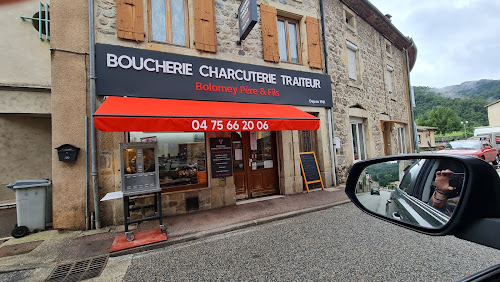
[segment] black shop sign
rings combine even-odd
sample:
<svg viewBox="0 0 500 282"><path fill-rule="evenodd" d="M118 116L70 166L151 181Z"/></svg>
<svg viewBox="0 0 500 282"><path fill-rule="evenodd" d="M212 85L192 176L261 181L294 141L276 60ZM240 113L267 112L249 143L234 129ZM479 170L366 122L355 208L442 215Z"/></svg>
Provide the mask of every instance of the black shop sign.
<svg viewBox="0 0 500 282"><path fill-rule="evenodd" d="M258 20L257 9L257 5L256 0L243 0L238 9L239 29L240 36L240 40L244 40L255 25Z"/></svg>
<svg viewBox="0 0 500 282"><path fill-rule="evenodd" d="M197 57L103 44L96 44L96 71L97 75L96 84L97 94L104 96L123 96L153 98L164 98L190 100L278 104L328 107L332 107L332 97L330 76L322 74L296 71Z"/></svg>
<svg viewBox="0 0 500 282"><path fill-rule="evenodd" d="M212 178L219 178L232 176L232 167L231 142L230 138L210 138L211 167Z"/></svg>

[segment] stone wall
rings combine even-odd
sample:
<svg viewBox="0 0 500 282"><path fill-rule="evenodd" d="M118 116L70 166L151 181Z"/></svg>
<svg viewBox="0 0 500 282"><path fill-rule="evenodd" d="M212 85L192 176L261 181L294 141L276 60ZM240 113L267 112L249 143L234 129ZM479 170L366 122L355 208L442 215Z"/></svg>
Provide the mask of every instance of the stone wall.
<svg viewBox="0 0 500 282"><path fill-rule="evenodd" d="M143 1L145 9L143 14L146 37L146 42L137 42L117 38L116 31L116 5L114 0L95 0L95 7L96 43L110 44L188 55L260 65L264 65L270 67L292 69L301 71L322 73L322 70L311 69L307 65L307 61L303 60L302 65L286 63L271 63L263 61L261 25L259 20L242 44L236 45L239 39L238 20L235 16L241 1L237 0L215 0L217 44L217 54L202 52L194 49L194 18L192 1L188 0L188 8L190 27L189 35L190 45L185 47L162 43L148 41L148 22L147 0ZM284 1L272 0L257 1L258 5L262 4L271 5L277 8L279 14L289 14L304 18L300 23L302 48L307 46L304 20L307 15L320 19L319 5L317 0L305 0L301 1L291 0Z"/></svg>
<svg viewBox="0 0 500 282"><path fill-rule="evenodd" d="M388 55L385 48L386 41L384 37L354 13L356 22L356 29L348 28L344 18L344 9L349 9L339 1L325 1L325 16L329 63L332 82L332 88L334 103L334 116L335 136L339 137L341 142L341 148L337 150L337 168L339 172L339 182L345 182L347 171L353 163L352 150L352 144L349 121L350 116L365 118L365 126L367 153L368 158L384 156L384 147L381 120L387 120L401 122L406 124L406 139L410 140L409 100L407 90L407 82L404 76L406 70L405 53L392 45L392 54ZM356 83L348 77L347 68L347 60L346 39L358 45L358 71L360 75L360 82ZM386 68L387 64L394 68L394 93L389 93L386 86ZM396 139L397 135L397 129L391 133L391 142L394 152L398 152Z"/></svg>

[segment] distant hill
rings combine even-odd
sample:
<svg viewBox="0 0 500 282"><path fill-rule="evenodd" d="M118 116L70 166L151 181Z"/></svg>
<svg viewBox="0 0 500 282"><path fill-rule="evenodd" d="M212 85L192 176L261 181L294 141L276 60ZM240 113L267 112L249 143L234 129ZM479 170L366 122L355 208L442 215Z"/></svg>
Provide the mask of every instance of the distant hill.
<svg viewBox="0 0 500 282"><path fill-rule="evenodd" d="M431 91L441 96L449 98L481 98L491 102L495 101L500 99L500 80L488 80L484 79L482 80L474 81L470 81L464 82L459 85L448 86L441 88L431 88Z"/></svg>
<svg viewBox="0 0 500 282"><path fill-rule="evenodd" d="M450 108L459 115L460 119L469 121L471 126L485 126L489 125L487 114L487 109L483 107L492 102L500 99L500 80L485 80L472 81L464 82L459 85L448 86L441 88L434 88L423 86L414 86L416 107L415 108L415 119L424 115L436 106L442 106Z"/></svg>

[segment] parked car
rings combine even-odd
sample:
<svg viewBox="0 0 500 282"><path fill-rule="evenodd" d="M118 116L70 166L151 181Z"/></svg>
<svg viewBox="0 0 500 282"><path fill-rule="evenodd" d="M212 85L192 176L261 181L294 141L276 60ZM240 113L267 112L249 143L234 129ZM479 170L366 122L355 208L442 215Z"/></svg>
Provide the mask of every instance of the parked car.
<svg viewBox="0 0 500 282"><path fill-rule="evenodd" d="M380 195L380 193L379 188L372 188L370 191L371 195L376 194Z"/></svg>
<svg viewBox="0 0 500 282"><path fill-rule="evenodd" d="M437 151L437 153L451 154L458 155L466 155L475 157L491 163L495 165L499 165L500 161L499 151L487 141L482 139L471 139L465 140L452 141L445 145L442 150Z"/></svg>
<svg viewBox="0 0 500 282"><path fill-rule="evenodd" d="M490 165L479 159L460 155L414 154L406 155L391 156L361 161L354 164L350 170L346 185L346 194L358 208L375 217L414 231L435 236L453 235L460 239L466 240L500 250L500 241L498 237L500 230L500 178L496 170ZM399 214L413 215L405 220L405 216L395 217L391 214L381 213L377 210L372 210L373 202L364 204L366 198L361 193L357 193L368 168L375 165L379 168L385 164L388 169L396 163L400 166L402 174L399 186L396 190L400 197ZM436 170L451 169L455 177L450 177L449 186L456 186L461 188L456 194L447 196L449 201L451 196L456 204L454 209L449 215L426 201L432 194L432 182L435 178ZM461 281L500 281L500 263L466 278ZM393 202L397 199L393 197L386 202ZM454 173L462 168L464 172Z"/></svg>
<svg viewBox="0 0 500 282"><path fill-rule="evenodd" d="M471 139L478 139L485 140L498 150L500 151L500 132L495 132L493 133L487 133L479 134L475 136L468 138Z"/></svg>

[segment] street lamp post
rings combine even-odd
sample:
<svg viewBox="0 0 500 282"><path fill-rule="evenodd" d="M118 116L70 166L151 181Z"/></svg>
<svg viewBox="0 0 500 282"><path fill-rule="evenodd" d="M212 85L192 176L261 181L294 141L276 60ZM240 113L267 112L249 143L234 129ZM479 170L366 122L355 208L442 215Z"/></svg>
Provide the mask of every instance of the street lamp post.
<svg viewBox="0 0 500 282"><path fill-rule="evenodd" d="M467 121L463 122L465 121L461 121L461 123L464 127L464 134L465 138L467 138L466 127L466 125L470 122Z"/></svg>

